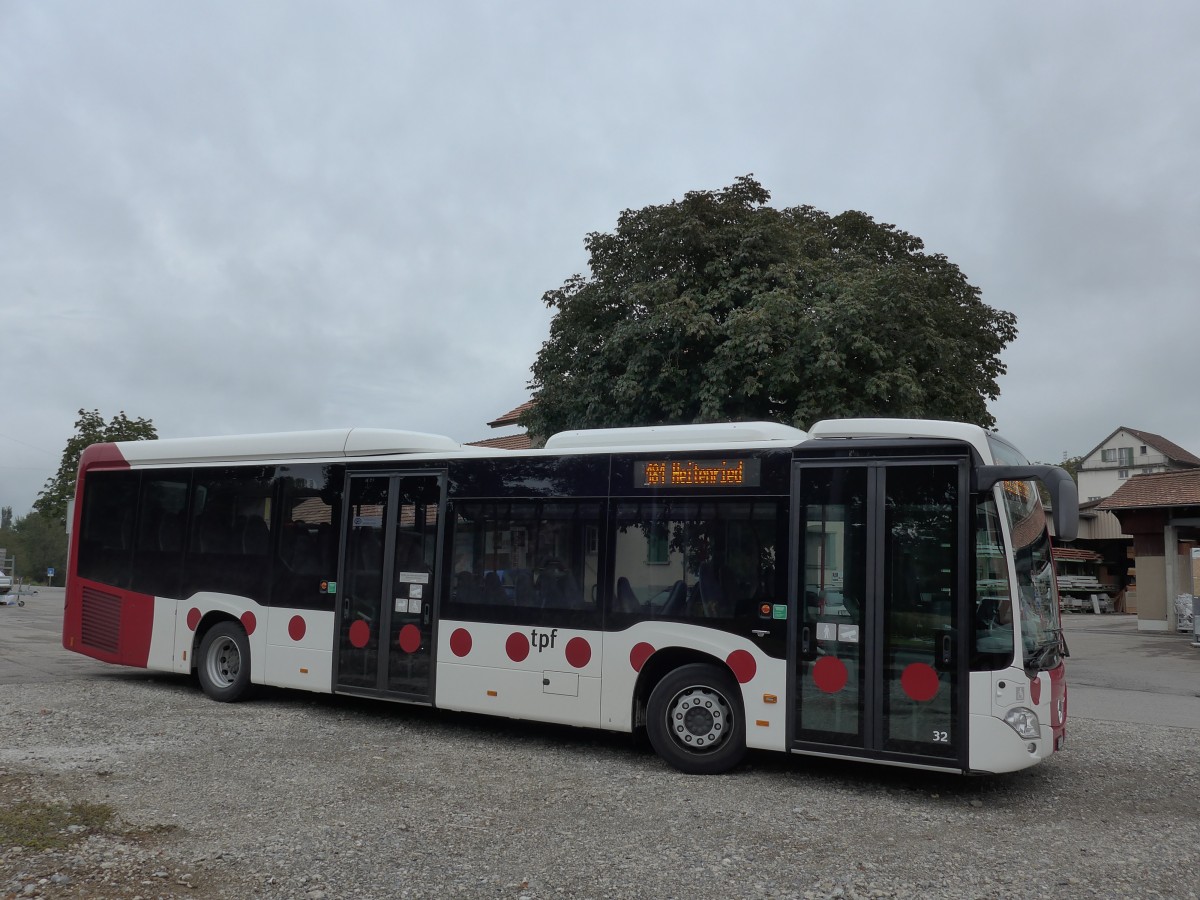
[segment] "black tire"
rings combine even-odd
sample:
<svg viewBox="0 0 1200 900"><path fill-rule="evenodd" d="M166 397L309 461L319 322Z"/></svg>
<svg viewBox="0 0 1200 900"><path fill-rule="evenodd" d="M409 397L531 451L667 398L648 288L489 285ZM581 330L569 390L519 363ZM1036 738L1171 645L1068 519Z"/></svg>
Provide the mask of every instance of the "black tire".
<svg viewBox="0 0 1200 900"><path fill-rule="evenodd" d="M739 686L726 671L709 664L690 664L671 671L654 688L647 704L647 735L656 752L673 767L688 774L716 774L728 771L740 763L746 754L744 717Z"/></svg>
<svg viewBox="0 0 1200 900"><path fill-rule="evenodd" d="M226 621L214 625L205 635L201 643L197 663L197 674L202 689L210 698L222 702L233 702L243 698L246 694L250 684L250 651L248 639L244 630L239 624Z"/></svg>

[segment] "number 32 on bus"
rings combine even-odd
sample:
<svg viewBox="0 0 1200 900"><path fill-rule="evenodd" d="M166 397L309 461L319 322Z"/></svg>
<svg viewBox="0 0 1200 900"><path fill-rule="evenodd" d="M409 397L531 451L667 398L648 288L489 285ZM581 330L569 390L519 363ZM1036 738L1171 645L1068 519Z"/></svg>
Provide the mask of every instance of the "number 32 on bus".
<svg viewBox="0 0 1200 900"><path fill-rule="evenodd" d="M1032 765L1061 747L1066 719L1065 657L1048 527L1036 479L1051 499L1057 536L1070 541L1077 525L1077 496L1071 479L1057 467L1030 465L1012 445L974 425L918 420L863 419L820 422L806 432L769 422L590 430L557 434L535 451L488 450L421 433L364 429L97 444L82 454L72 519L63 646L106 662L195 675L214 700L237 701L256 683L627 732L644 731L662 758L684 772L718 773L738 765L748 747L959 772L1006 772Z"/></svg>

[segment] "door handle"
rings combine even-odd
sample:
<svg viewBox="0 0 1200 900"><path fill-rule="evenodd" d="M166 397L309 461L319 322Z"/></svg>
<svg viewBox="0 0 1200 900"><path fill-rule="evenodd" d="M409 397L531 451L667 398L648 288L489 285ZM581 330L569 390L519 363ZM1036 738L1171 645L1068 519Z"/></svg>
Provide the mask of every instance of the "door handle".
<svg viewBox="0 0 1200 900"><path fill-rule="evenodd" d="M813 651L812 630L810 625L805 625L801 628L800 639L800 651L802 658L811 659L814 655Z"/></svg>
<svg viewBox="0 0 1200 900"><path fill-rule="evenodd" d="M947 634L942 636L941 661L943 665L948 667L951 663L953 655L953 644L951 635Z"/></svg>
<svg viewBox="0 0 1200 900"><path fill-rule="evenodd" d="M431 620L431 604L425 603L423 606L423 625L429 625Z"/></svg>

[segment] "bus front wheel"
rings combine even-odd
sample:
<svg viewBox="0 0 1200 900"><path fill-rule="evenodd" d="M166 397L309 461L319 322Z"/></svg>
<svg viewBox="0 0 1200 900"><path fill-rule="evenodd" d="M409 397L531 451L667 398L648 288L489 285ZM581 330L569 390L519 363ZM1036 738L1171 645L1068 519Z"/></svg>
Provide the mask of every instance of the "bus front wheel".
<svg viewBox="0 0 1200 900"><path fill-rule="evenodd" d="M729 674L714 666L706 664L689 664L668 673L653 689L647 705L647 735L656 752L673 767L688 774L716 774L730 770L742 760L746 752L744 723L738 686Z"/></svg>
<svg viewBox="0 0 1200 900"><path fill-rule="evenodd" d="M212 699L223 702L231 702L241 699L247 691L250 681L250 652L248 639L245 632L238 624L231 622L220 622L212 627L205 635L201 643L197 671L202 690Z"/></svg>

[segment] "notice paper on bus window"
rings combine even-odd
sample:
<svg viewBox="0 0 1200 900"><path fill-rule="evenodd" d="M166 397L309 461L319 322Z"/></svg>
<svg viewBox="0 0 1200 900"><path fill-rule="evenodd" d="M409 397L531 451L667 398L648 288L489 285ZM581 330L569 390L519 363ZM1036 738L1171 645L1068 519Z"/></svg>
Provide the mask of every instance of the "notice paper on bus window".
<svg viewBox="0 0 1200 900"><path fill-rule="evenodd" d="M396 579L397 582L423 585L428 583L430 578L429 573L423 572L397 572Z"/></svg>

